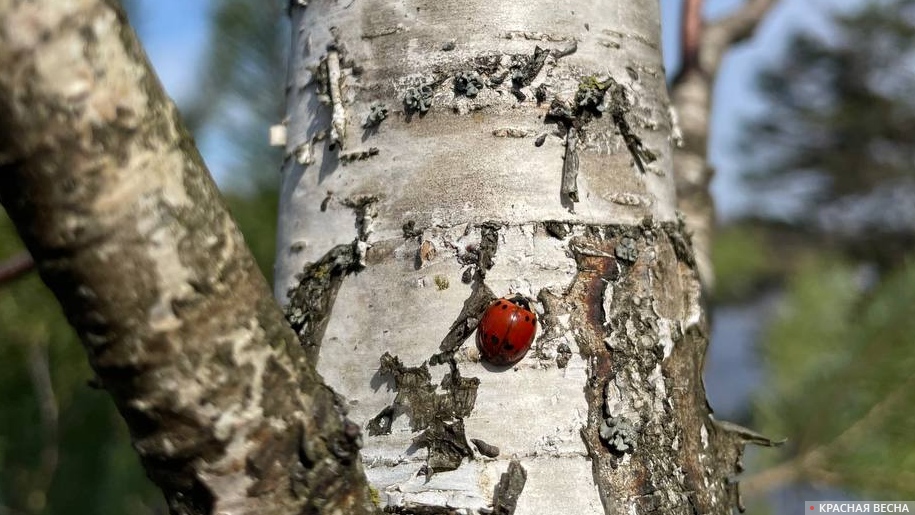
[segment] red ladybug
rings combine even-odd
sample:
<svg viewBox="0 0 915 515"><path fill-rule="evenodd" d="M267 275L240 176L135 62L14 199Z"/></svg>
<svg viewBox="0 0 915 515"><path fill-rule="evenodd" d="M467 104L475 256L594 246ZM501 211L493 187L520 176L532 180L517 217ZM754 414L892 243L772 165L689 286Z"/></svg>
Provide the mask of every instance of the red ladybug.
<svg viewBox="0 0 915 515"><path fill-rule="evenodd" d="M515 296L498 299L489 306L484 313L477 329L476 343L484 360L496 365L508 365L519 361L526 353L534 340L537 328L536 323L536 315L530 308L529 302L525 297L516 294Z"/></svg>

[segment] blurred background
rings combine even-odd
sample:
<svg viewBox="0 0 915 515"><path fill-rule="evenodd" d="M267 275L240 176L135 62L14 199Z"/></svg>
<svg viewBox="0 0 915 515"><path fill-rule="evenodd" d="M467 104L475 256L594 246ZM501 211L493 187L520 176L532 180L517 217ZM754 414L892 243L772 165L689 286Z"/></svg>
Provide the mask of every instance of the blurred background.
<svg viewBox="0 0 915 515"><path fill-rule="evenodd" d="M705 376L710 402L718 418L734 421L788 443L777 449L749 449L742 487L749 514L794 513L805 499L915 500L915 177L915 0L778 0L751 40L731 50L716 80L709 155L717 173L713 186L720 224L712 247L717 286L711 297L713 332ZM122 424L105 393L90 388L91 373L80 345L35 272L6 274L16 266L0 271L0 388L6 400L0 414L0 515L41 514L165 514L161 495L146 480ZM123 2L163 82L181 110L267 277L272 276L278 173L283 153L267 146L267 129L282 119L288 31L284 0L132 1ZM671 76L679 67L681 0L662 0L665 66ZM14 266L23 249L8 220L0 213L0 263ZM739 7L744 0L706 0L703 15L711 21Z"/></svg>

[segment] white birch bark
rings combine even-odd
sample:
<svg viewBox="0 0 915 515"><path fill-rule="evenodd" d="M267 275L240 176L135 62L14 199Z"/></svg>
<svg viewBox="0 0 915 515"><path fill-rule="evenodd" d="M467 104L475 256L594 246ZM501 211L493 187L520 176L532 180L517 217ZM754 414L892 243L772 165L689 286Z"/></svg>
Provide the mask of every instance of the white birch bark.
<svg viewBox="0 0 915 515"><path fill-rule="evenodd" d="M288 93L288 157L283 169L275 291L326 381L347 400L350 418L364 428L362 458L383 507L397 513L598 513L730 513L733 490L728 481L736 458L730 437L710 418L699 375L706 342L697 275L676 216L668 102L660 52L658 2L522 1L405 2L317 0L292 6L293 44ZM488 288L498 297L518 292L534 299L541 323L534 350L506 371L481 362L470 333ZM453 470L415 439L419 436L472 455ZM513 458L526 470L526 481L515 504L516 488L496 487ZM485 457L477 447L462 447L464 436L499 447L497 457ZM455 374L467 381L470 408L463 412ZM442 437L441 430L462 421L464 435Z"/></svg>

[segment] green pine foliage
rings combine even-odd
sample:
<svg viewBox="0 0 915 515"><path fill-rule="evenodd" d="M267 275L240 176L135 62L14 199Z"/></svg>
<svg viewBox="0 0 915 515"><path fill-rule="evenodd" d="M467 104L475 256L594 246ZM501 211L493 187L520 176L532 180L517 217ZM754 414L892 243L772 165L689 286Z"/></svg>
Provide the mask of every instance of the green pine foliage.
<svg viewBox="0 0 915 515"><path fill-rule="evenodd" d="M262 188L242 195L231 193L226 194L226 199L230 210L238 225L262 272L272 285L274 256L276 252L275 241L277 226L277 213L279 198L278 192L269 188Z"/></svg>
<svg viewBox="0 0 915 515"><path fill-rule="evenodd" d="M744 151L751 156L749 169L757 187L767 184L776 195L788 195L799 182L807 185L801 216L781 224L769 223L761 250L776 262L776 283L785 285L786 292L775 320L763 336L759 347L769 379L754 405L755 428L775 437L788 437L787 444L775 452L759 453L773 467L761 472L769 484L777 473L791 483L806 482L836 487L849 494L878 499L903 499L915 496L915 416L910 409L915 403L915 274L913 233L905 211L887 203L887 191L905 191L915 177L915 106L911 92L915 86L911 65L915 56L915 0L869 0L844 11L833 11L831 28L794 34L786 43L783 57L759 76L758 84L768 108L744 130ZM768 270L741 250L749 264L731 258L732 271L723 266L725 284L751 283ZM754 248L744 240L742 248Z"/></svg>
<svg viewBox="0 0 915 515"><path fill-rule="evenodd" d="M869 291L859 267L826 256L806 262L791 282L780 315L769 330L762 351L771 380L756 402L757 427L769 434L789 437L788 443L780 450L780 461L788 462L805 481L839 487L854 493L894 499L911 498L915 493L915 415L915 339L915 263L908 263Z"/></svg>
<svg viewBox="0 0 915 515"><path fill-rule="evenodd" d="M749 122L742 139L742 152L749 155L755 187L769 186L773 192L785 193L787 184L805 183L807 211L816 211L819 202L828 202L850 195L867 193L887 181L915 178L915 146L913 140L915 121L915 104L911 92L915 84L910 65L915 57L915 0L870 0L846 14L834 14L830 30L797 32L785 43L782 57L757 77L758 89L768 107L763 114Z"/></svg>
<svg viewBox="0 0 915 515"><path fill-rule="evenodd" d="M712 256L716 279L716 285L714 295L716 302L725 302L735 300L746 299L757 291L767 279L777 273L779 260L771 246L767 246L764 233L744 223L720 229L713 240Z"/></svg>

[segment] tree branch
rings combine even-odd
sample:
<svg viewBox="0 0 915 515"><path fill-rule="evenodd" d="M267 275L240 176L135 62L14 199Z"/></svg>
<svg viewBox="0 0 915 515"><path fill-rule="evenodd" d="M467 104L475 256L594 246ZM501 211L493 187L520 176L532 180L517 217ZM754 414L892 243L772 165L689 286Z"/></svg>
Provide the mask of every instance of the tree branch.
<svg viewBox="0 0 915 515"><path fill-rule="evenodd" d="M683 0L683 8L681 24L681 73L687 73L698 65L698 61L703 24L702 13L703 0Z"/></svg>
<svg viewBox="0 0 915 515"><path fill-rule="evenodd" d="M778 0L749 0L734 13L719 20L710 25L709 29L716 32L720 32L729 45L737 43L750 38L758 25L772 7L776 4Z"/></svg>
<svg viewBox="0 0 915 515"><path fill-rule="evenodd" d="M149 477L163 489L172 513L374 513L358 452L360 431L343 417L333 392L322 383L280 311L170 100L166 97L121 9L111 0L0 2L0 168L0 200L82 341L97 376L126 421Z"/></svg>
<svg viewBox="0 0 915 515"><path fill-rule="evenodd" d="M0 263L0 285L10 282L30 272L34 267L34 262L31 256L27 251L24 251L7 259Z"/></svg>

